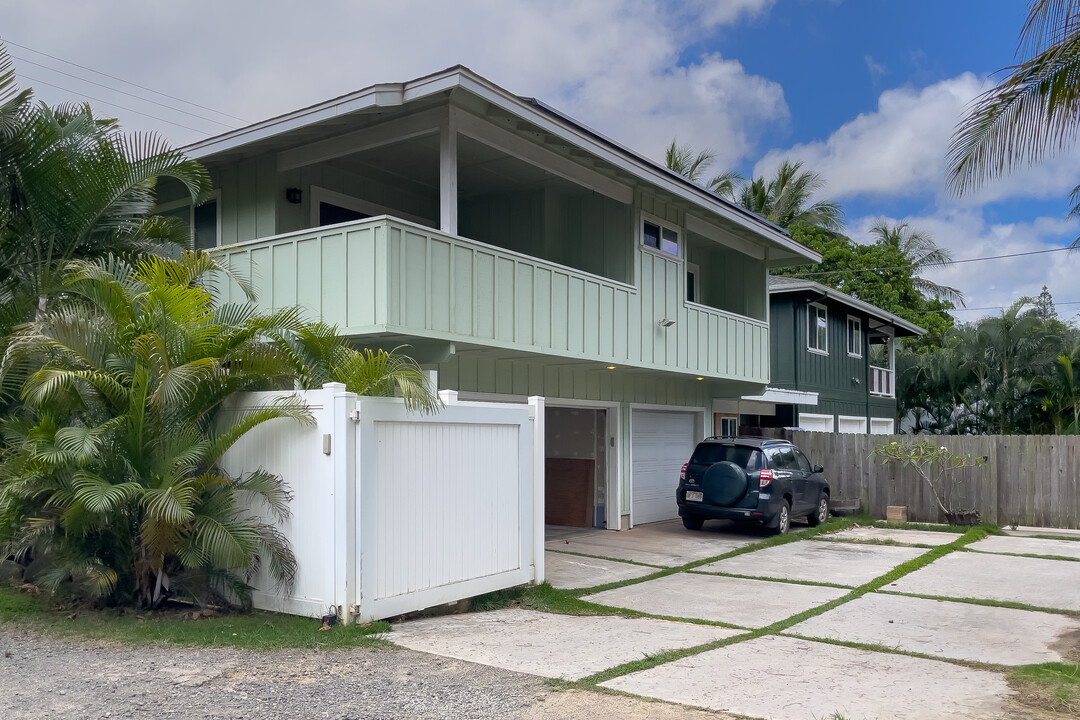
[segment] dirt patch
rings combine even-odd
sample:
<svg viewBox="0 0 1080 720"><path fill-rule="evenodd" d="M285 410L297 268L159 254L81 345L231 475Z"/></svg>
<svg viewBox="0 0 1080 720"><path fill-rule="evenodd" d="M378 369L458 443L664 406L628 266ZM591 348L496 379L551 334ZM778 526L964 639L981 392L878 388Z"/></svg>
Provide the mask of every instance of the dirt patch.
<svg viewBox="0 0 1080 720"><path fill-rule="evenodd" d="M1066 661L1075 663L1080 661L1080 629L1062 633L1056 641L1049 646L1050 649L1060 654Z"/></svg>

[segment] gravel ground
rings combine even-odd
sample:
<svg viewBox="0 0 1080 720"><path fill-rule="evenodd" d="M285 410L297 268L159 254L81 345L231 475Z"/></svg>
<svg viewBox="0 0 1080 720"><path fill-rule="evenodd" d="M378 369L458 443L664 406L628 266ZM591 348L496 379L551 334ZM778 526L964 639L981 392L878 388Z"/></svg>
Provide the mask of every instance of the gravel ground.
<svg viewBox="0 0 1080 720"><path fill-rule="evenodd" d="M179 649L91 644L46 638L0 625L0 719L65 718L84 720L107 718L201 718L257 720L264 718L400 719L535 718L591 718L616 712L624 719L659 717L686 719L717 718L715 714L632 698L577 691L552 692L540 678L398 648L319 652L313 651L258 652L210 649Z"/></svg>

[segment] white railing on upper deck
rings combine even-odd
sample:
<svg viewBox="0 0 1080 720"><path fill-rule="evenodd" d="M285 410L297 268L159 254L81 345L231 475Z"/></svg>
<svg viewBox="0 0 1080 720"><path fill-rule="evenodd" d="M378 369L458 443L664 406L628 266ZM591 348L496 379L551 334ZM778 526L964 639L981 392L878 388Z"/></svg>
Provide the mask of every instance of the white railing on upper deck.
<svg viewBox="0 0 1080 720"><path fill-rule="evenodd" d="M869 391L871 395L886 397L895 397L894 371L889 369L874 366L870 366L870 384Z"/></svg>

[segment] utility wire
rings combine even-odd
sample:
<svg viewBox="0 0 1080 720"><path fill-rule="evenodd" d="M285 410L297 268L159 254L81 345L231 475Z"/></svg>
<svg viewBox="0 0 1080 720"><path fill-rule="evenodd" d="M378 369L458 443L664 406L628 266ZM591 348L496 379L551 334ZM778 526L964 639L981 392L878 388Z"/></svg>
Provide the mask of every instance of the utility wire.
<svg viewBox="0 0 1080 720"><path fill-rule="evenodd" d="M2 39L3 43L29 51L71 66L97 74L155 94L176 101L218 114L238 121L242 123L249 124L248 120L196 103L171 95L159 91L101 71L73 62L15 42L8 39Z"/></svg>
<svg viewBox="0 0 1080 720"><path fill-rule="evenodd" d="M227 123L163 103L101 83L41 64L18 56L11 56L23 63L29 64L87 83L142 101L153 104L172 111L181 113L231 129L236 128L235 124Z"/></svg>
<svg viewBox="0 0 1080 720"><path fill-rule="evenodd" d="M925 268L928 270L951 265L983 261L1013 258L1057 252L1068 251L1077 249L1070 246L992 256L976 257L945 261ZM852 272L876 272L910 270L910 266L882 266L884 267L861 268L854 268L838 270L827 270L800 272L798 277L818 276Z"/></svg>
<svg viewBox="0 0 1080 720"><path fill-rule="evenodd" d="M16 73L29 81L39 84L44 85L75 94L100 103L111 106L152 119L167 123L199 133L203 135L210 135L206 131L188 126L177 122L153 115L128 107L77 92L77 91L37 79L20 72Z"/></svg>

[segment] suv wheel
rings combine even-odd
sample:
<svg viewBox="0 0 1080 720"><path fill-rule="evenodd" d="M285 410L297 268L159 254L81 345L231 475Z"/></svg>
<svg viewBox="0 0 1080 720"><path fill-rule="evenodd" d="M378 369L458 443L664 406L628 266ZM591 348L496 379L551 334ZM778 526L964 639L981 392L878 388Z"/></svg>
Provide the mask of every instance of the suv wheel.
<svg viewBox="0 0 1080 720"><path fill-rule="evenodd" d="M700 530L703 525L704 518L692 516L682 516L682 522L685 528L689 530Z"/></svg>
<svg viewBox="0 0 1080 720"><path fill-rule="evenodd" d="M784 535L788 533L790 526L790 502L784 498L781 503L773 530L774 529L778 535Z"/></svg>
<svg viewBox="0 0 1080 720"><path fill-rule="evenodd" d="M811 527L816 526L827 521L829 513L829 496L823 493L819 497L815 511L807 517L808 523Z"/></svg>

